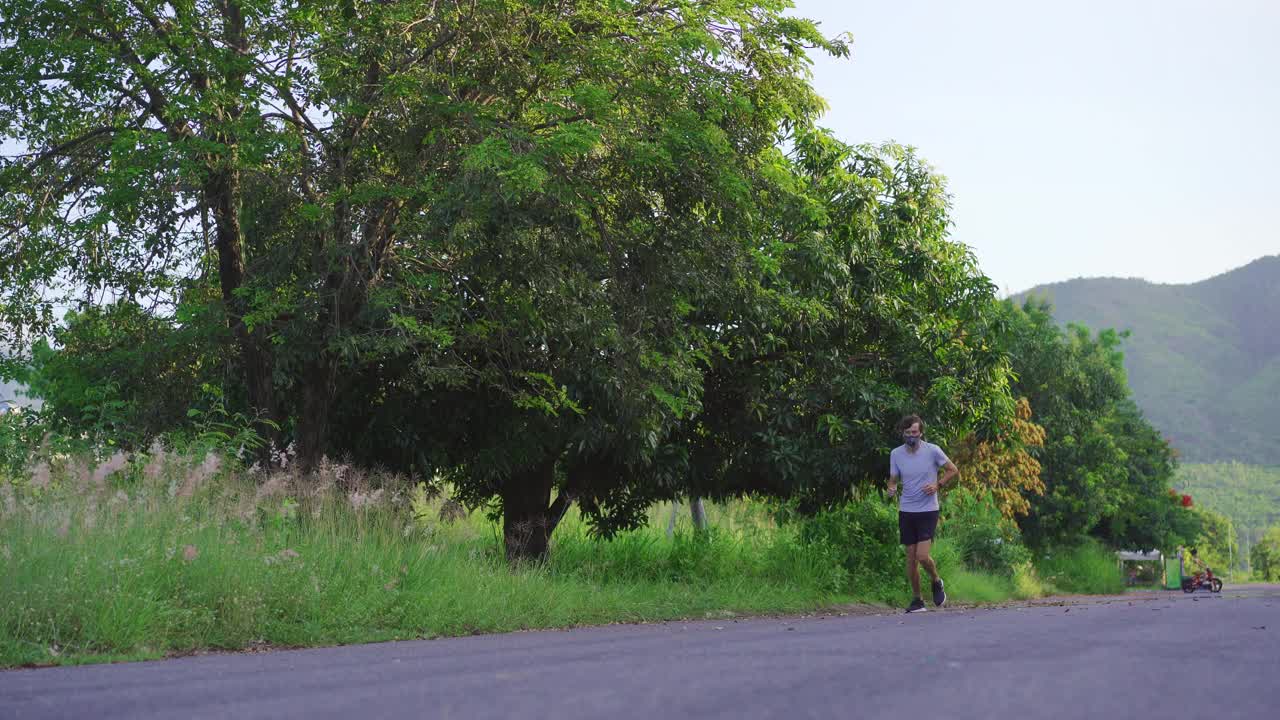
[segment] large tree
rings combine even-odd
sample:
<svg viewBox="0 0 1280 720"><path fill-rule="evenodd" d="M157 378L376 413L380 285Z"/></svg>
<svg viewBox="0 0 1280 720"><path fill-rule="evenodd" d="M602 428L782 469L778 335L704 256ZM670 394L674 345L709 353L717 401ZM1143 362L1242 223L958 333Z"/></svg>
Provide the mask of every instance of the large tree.
<svg viewBox="0 0 1280 720"><path fill-rule="evenodd" d="M1126 475L1125 456L1105 424L1112 409L1129 395L1119 345L1122 338L1112 330L1095 334L1082 326L1059 327L1053 319L1049 305L1042 301L1029 301L1020 307L1006 300L1001 305L1005 320L1004 348L1008 350L1016 378L1012 388L1016 395L1027 398L1033 413L1032 420L1045 429L1045 443L1030 454L1040 463L1044 493L1025 493L1030 509L1018 522L1028 543L1036 545L1076 541L1095 528L1104 516L1115 512L1121 497L1116 480Z"/></svg>
<svg viewBox="0 0 1280 720"><path fill-rule="evenodd" d="M92 5L44 0L4 0L0 9L0 134L26 150L0 168L2 191L4 320L20 337L47 331L60 304L115 296L168 300L176 274L206 272L217 285L249 406L292 431L304 460L316 460L330 433L330 408L345 366L391 349L444 354L469 300L459 300L459 246L501 271L530 257L563 260L574 254L503 253L506 243L548 244L581 234L596 235L597 247L657 219L687 212L686 228L715 222L746 189L751 155L777 140L779 126L808 122L820 105L801 76L805 46L844 52L805 21L781 17L781 3L580 0L573 2L284 2L113 0ZM596 256L565 274L598 272ZM654 192L677 174L679 192ZM610 245L617 263L627 262L625 247ZM741 172L721 172L740 159ZM461 366L447 356L436 365Z"/></svg>
<svg viewBox="0 0 1280 720"><path fill-rule="evenodd" d="M1169 490L1176 467L1176 457L1170 444L1146 419L1131 399L1115 405L1106 421L1105 429L1113 438L1123 457L1124 472L1110 479L1116 496L1112 510L1104 515L1092 533L1114 547L1145 549L1161 548L1168 549L1195 542L1203 532L1215 532L1218 518L1182 507L1179 496ZM1226 548L1215 538L1215 547Z"/></svg>
<svg viewBox="0 0 1280 720"><path fill-rule="evenodd" d="M1047 302L1033 298L1019 307L1008 300L1001 303L1004 331L1000 342L1009 352L1015 376L1012 392L1029 400L1033 421L1044 428L1044 444L1029 451L1039 463L1043 492L1030 488L1023 493L1030 510L1018 522L1028 543L1036 546L1075 542L1090 534L1115 547L1139 548L1170 547L1194 539L1201 530L1197 516L1183 511L1168 494L1177 460L1170 446L1131 401L1120 348L1126 335L1110 330L1092 331L1080 325L1057 326Z"/></svg>
<svg viewBox="0 0 1280 720"><path fill-rule="evenodd" d="M752 265L755 236L770 211L755 194L782 172L775 148L813 121L822 104L805 81L806 49L846 52L803 20L783 16L784 3L722 0L651 3L620 0L337 3L111 0L86 9L71 2L0 1L0 134L25 149L0 167L4 325L19 338L49 331L56 307L121 298L171 307L178 278L189 274L217 287L247 405L295 440L305 466L352 429L332 423L333 399L357 397L352 416L386 407L411 429L413 460L463 479L473 498L500 497L511 530L534 528L528 543L507 535L517 554L541 554L558 508L548 503L556 467L646 462L667 424L695 409L701 383L695 367L709 352L705 332L686 318L720 292L730 297ZM442 417L449 432L423 433Z"/></svg>
<svg viewBox="0 0 1280 720"><path fill-rule="evenodd" d="M928 413L940 438L1001 427L1011 419L1006 357L994 339L992 288L965 247L947 240L947 201L942 180L913 154L898 147L849 147L820 131L795 134L787 153L769 146L746 168L751 208L736 224L690 224L691 211L646 226L664 249L654 255L649 240L627 253L638 261L616 269L602 256L599 272L567 276L556 244L502 246L516 259L501 273L462 272L477 289L471 308L488 322L454 338L454 347L480 374L509 377L510 357L518 357L542 389L513 394L473 380L451 385L426 380L440 369L422 366L411 354L390 359L356 381L343 405L358 412L348 446L358 457L445 472L473 505L500 497L509 546L542 549L568 503L578 500L588 520L603 534L636 525L652 501L690 494L720 497L750 493L803 497L813 508L883 476L893 423L903 411ZM689 196L678 175L668 175L657 192ZM589 234L564 245L581 256L594 248ZM542 301L524 283L550 294ZM495 355L492 334L505 338ZM612 243L634 242L620 233ZM512 285L510 278L539 278Z"/></svg>
<svg viewBox="0 0 1280 720"><path fill-rule="evenodd" d="M215 288L210 308L225 321L235 385L272 440L295 442L305 466L328 450L453 479L467 501L499 510L512 558L541 556L562 513L575 499L603 533L630 526L652 500L684 494L772 493L824 503L881 474L895 415L923 411L942 438L1004 427L1012 416L1005 356L993 339L992 288L965 247L947 240L948 200L942 180L908 150L846 146L813 126L823 104L806 82L807 51L847 52L803 20L782 15L787 3L726 0L639 2L631 0L335 2L107 0L87 9L68 1L0 0L0 135L25 149L0 167L1 319L19 338L49 331L59 305L93 306L116 299L161 316Z"/></svg>
<svg viewBox="0 0 1280 720"><path fill-rule="evenodd" d="M701 402L704 411L680 424L669 446L695 492L713 497L751 492L798 498L812 509L885 477L887 452L895 441L893 426L902 413L917 412L930 419L932 436L944 442L979 428L991 430L1009 423L1013 407L1007 388L1007 359L994 341L992 283L978 271L969 249L948 239L949 203L943 179L911 151L901 147L849 146L820 131L796 138L792 184L776 200L783 208L763 237L758 253L767 260L756 278L755 297L714 328L718 351L710 360Z"/></svg>

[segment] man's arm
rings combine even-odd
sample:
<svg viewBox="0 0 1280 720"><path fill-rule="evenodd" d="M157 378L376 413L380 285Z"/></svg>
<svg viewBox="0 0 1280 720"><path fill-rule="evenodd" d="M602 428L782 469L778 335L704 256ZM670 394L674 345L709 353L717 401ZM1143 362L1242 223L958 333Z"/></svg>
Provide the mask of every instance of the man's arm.
<svg viewBox="0 0 1280 720"><path fill-rule="evenodd" d="M921 490L927 495L933 495L940 489L942 485L958 474L958 468L948 459L942 467L942 473L939 477L936 483L931 483L924 486Z"/></svg>
<svg viewBox="0 0 1280 720"><path fill-rule="evenodd" d="M897 493L897 482L900 472L897 466L896 459L892 452L890 455L890 471L887 485L888 495L891 499Z"/></svg>
<svg viewBox="0 0 1280 720"><path fill-rule="evenodd" d="M939 486L940 487L948 482L952 478L958 475L959 472L957 466L952 461L948 460L942 467L943 473L938 482Z"/></svg>

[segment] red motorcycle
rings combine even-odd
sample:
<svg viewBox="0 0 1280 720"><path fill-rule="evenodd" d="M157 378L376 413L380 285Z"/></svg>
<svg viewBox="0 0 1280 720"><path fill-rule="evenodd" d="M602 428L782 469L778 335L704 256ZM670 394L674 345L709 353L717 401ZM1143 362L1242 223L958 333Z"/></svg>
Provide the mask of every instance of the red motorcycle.
<svg viewBox="0 0 1280 720"><path fill-rule="evenodd" d="M1186 593L1192 593L1198 589L1206 589L1213 593L1217 593L1221 591L1223 584L1220 578L1214 576L1212 569L1201 564L1202 570L1194 572L1192 576L1183 576L1181 582L1181 589ZM1192 558L1199 561L1193 550Z"/></svg>

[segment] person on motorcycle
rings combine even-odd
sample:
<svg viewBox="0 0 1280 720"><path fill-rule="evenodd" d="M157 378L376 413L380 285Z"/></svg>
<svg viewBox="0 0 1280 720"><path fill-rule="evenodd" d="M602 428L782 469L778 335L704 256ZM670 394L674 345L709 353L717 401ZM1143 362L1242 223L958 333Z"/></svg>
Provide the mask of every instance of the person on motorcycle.
<svg viewBox="0 0 1280 720"><path fill-rule="evenodd" d="M1223 586L1222 580L1214 575L1211 568L1199 557L1196 548L1192 547L1189 553L1193 571L1190 576L1184 575L1182 579L1182 588L1184 592L1190 593L1200 588L1204 588L1214 593L1220 592ZM1188 555L1184 554L1180 556L1185 560Z"/></svg>
<svg viewBox="0 0 1280 720"><path fill-rule="evenodd" d="M1207 569L1207 565L1203 560L1199 558L1197 548L1193 547L1189 549L1192 562L1199 571L1197 574L1203 574Z"/></svg>

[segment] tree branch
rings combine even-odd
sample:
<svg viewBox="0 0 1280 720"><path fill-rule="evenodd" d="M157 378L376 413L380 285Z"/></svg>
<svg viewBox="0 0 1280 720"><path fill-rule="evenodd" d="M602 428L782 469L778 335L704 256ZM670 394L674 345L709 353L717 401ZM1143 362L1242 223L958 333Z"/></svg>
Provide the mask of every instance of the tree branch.
<svg viewBox="0 0 1280 720"><path fill-rule="evenodd" d="M55 156L63 155L77 147L95 138L124 130L116 126L103 126L36 154L31 158L29 169L33 170L37 167Z"/></svg>
<svg viewBox="0 0 1280 720"><path fill-rule="evenodd" d="M142 106L150 110L151 114L176 139L194 136L193 132L185 121L175 121L167 116L168 99L162 90L153 82L151 73L124 36L113 25L111 19L106 15L101 6L95 5L95 13L102 22L111 41L115 44L119 59L123 61L142 85L148 97ZM132 98L137 96L126 90ZM88 33L90 37L94 37L92 33Z"/></svg>

